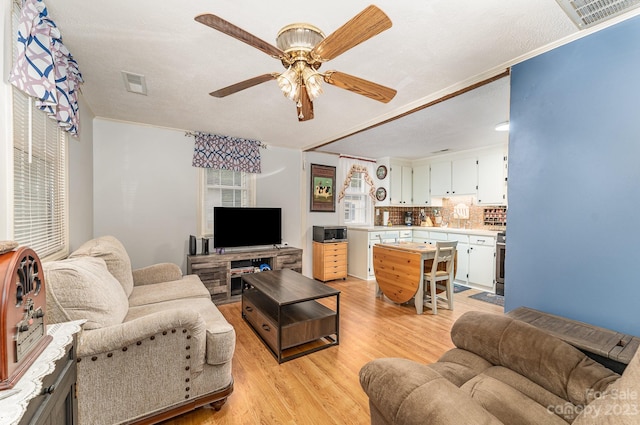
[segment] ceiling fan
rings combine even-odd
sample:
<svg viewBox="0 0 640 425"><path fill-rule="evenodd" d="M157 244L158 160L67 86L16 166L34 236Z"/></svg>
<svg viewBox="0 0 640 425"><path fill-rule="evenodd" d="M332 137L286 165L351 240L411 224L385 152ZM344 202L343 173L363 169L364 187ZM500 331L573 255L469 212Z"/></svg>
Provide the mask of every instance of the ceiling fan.
<svg viewBox="0 0 640 425"><path fill-rule="evenodd" d="M211 96L221 98L267 81L275 79L285 96L295 102L299 121L313 120L313 100L322 93L321 81L385 103L389 102L396 95L396 90L360 78L336 71L317 72L322 63L330 60L391 27L392 23L385 13L375 6L370 5L327 37L317 28L309 24L294 24L286 26L279 31L276 40L277 48L214 14L202 14L195 17L196 21L201 23L248 44L279 60L286 69L285 72L264 74L229 86L210 93Z"/></svg>

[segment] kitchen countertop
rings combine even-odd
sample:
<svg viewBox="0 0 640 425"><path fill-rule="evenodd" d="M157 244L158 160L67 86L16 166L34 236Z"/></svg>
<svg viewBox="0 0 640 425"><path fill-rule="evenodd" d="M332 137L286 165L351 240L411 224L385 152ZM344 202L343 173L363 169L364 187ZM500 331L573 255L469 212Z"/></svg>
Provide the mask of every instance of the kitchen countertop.
<svg viewBox="0 0 640 425"><path fill-rule="evenodd" d="M499 232L498 230L478 229L443 227L428 227L416 226L396 225L394 226L347 226L348 231L364 231L368 232L385 231L418 230L439 232L444 233L454 233L495 237Z"/></svg>

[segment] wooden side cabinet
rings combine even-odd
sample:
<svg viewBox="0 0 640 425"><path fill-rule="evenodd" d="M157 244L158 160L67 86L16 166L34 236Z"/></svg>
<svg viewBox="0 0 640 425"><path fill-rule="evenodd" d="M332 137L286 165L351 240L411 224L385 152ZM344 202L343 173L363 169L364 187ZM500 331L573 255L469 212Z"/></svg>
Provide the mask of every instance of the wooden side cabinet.
<svg viewBox="0 0 640 425"><path fill-rule="evenodd" d="M313 241L313 278L324 282L347 277L347 242L323 243Z"/></svg>
<svg viewBox="0 0 640 425"><path fill-rule="evenodd" d="M30 401L26 412L19 424L42 425L77 425L77 403L75 391L76 381L76 357L75 353L76 339L74 334L73 343L66 347L65 355L56 362L54 371L43 379L41 393Z"/></svg>
<svg viewBox="0 0 640 425"><path fill-rule="evenodd" d="M245 274L252 273L263 265L267 265L271 270L290 269L302 273L302 249L291 247L282 247L239 251L231 251L221 254L193 255L187 256L187 274L194 274L198 275L211 294L212 301L217 304L222 304L241 300L241 277Z"/></svg>

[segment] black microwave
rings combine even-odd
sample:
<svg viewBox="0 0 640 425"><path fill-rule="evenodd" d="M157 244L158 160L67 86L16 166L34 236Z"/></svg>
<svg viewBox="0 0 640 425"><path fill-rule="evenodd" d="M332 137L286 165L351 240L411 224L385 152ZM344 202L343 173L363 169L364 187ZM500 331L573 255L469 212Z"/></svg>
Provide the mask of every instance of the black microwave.
<svg viewBox="0 0 640 425"><path fill-rule="evenodd" d="M313 226L313 241L323 243L329 243L334 242L347 241L347 228L344 226Z"/></svg>

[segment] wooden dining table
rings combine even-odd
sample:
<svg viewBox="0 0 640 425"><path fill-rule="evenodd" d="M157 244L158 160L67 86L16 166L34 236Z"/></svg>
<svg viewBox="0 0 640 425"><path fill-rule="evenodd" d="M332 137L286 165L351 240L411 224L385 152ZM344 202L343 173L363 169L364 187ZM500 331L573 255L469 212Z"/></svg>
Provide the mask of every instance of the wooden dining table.
<svg viewBox="0 0 640 425"><path fill-rule="evenodd" d="M398 242L396 243L381 243L373 246L373 264L378 296L384 295L393 301L400 304L405 303L414 298L416 313L422 315L424 306L424 276L425 270L431 270L431 265L436 253L436 246L424 243L408 242ZM454 264L454 276L455 274L455 262Z"/></svg>

